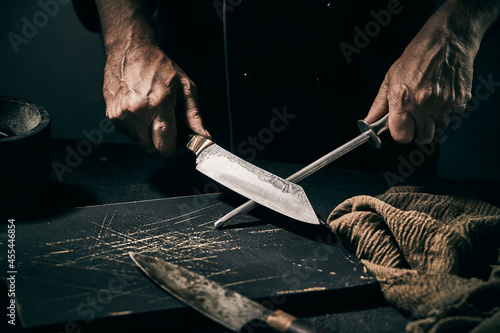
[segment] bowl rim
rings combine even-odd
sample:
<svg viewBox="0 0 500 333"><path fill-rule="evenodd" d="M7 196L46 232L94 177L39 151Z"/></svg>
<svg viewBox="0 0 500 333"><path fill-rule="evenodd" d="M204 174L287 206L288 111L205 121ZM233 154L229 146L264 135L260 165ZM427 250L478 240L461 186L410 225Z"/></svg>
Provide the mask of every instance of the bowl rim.
<svg viewBox="0 0 500 333"><path fill-rule="evenodd" d="M13 141L25 138L33 135L40 132L49 125L50 121L50 116L44 107L38 104L25 99L18 98L6 96L0 96L0 101L14 102L18 104L24 104L28 106L33 108L39 112L41 117L40 122L35 127L30 130L20 134L12 136L0 138L0 142L4 142Z"/></svg>

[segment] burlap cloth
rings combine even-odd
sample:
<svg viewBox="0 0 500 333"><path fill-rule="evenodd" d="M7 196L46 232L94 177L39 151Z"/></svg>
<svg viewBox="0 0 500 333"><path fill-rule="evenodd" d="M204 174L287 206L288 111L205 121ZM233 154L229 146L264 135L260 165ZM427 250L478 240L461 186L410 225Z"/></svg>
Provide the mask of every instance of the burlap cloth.
<svg viewBox="0 0 500 333"><path fill-rule="evenodd" d="M334 209L328 219L329 227L362 261L373 273L380 283L382 292L387 301L411 319L406 328L407 332L500 332L500 209L479 200L450 194L441 194L414 187L396 187L377 197L357 196L345 201Z"/></svg>

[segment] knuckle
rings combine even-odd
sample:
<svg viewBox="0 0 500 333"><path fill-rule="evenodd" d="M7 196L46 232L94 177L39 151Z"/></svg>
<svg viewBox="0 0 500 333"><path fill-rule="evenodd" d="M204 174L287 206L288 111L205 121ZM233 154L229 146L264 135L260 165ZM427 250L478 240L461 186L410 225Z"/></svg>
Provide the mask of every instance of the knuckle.
<svg viewBox="0 0 500 333"><path fill-rule="evenodd" d="M401 107L409 102L410 102L410 97L409 90L407 86L403 84L396 84L390 86L390 90L388 94L388 96L391 105L397 106Z"/></svg>
<svg viewBox="0 0 500 333"><path fill-rule="evenodd" d="M147 106L151 108L157 107L157 106L161 104L162 100L165 100L168 96L168 94L163 94L160 96L159 96L156 94L149 94L147 97Z"/></svg>
<svg viewBox="0 0 500 333"><path fill-rule="evenodd" d="M465 104L471 100L472 98L472 93L469 91L465 92L462 96L463 96L462 99L461 103L464 104Z"/></svg>
<svg viewBox="0 0 500 333"><path fill-rule="evenodd" d="M169 129L169 124L164 121L155 121L153 124L153 129L155 132L164 133L168 131Z"/></svg>
<svg viewBox="0 0 500 333"><path fill-rule="evenodd" d="M116 113L115 111L115 117L113 118L122 119L126 118L129 114L128 110L124 109L119 109L119 111L118 109Z"/></svg>
<svg viewBox="0 0 500 333"><path fill-rule="evenodd" d="M465 94L460 95L454 100L453 100L449 107L453 112L454 113L459 113L465 110L467 103L471 100L472 96L469 92Z"/></svg>
<svg viewBox="0 0 500 333"><path fill-rule="evenodd" d="M399 84L394 84L390 86L391 91L391 95L392 95L395 97L406 98L408 95L408 88L405 84L397 83Z"/></svg>
<svg viewBox="0 0 500 333"><path fill-rule="evenodd" d="M197 88L195 83L190 79L186 76L180 79L180 82L183 88L188 91L195 91Z"/></svg>
<svg viewBox="0 0 500 333"><path fill-rule="evenodd" d="M174 153L175 149L175 145L171 144L169 144L163 140L159 142L158 142L155 147L158 152L162 155L167 157L172 155Z"/></svg>
<svg viewBox="0 0 500 333"><path fill-rule="evenodd" d="M397 143L404 144L410 143L412 141L412 137L408 135L405 133L396 133L392 135L393 138Z"/></svg>
<svg viewBox="0 0 500 333"><path fill-rule="evenodd" d="M121 111L123 113L129 113L137 114L149 106L149 96L147 97L142 96L134 93L130 93L122 100Z"/></svg>
<svg viewBox="0 0 500 333"><path fill-rule="evenodd" d="M200 119L202 118L202 114L200 110L194 107L189 109L189 117L193 119Z"/></svg>
<svg viewBox="0 0 500 333"><path fill-rule="evenodd" d="M436 96L434 95L432 90L429 88L422 88L417 91L414 95L414 101L416 105L423 105L427 103L431 98L442 99L440 95Z"/></svg>
<svg viewBox="0 0 500 333"><path fill-rule="evenodd" d="M106 109L106 115L109 119L113 121L117 119L118 119L118 113L116 109L111 106L108 106Z"/></svg>
<svg viewBox="0 0 500 333"><path fill-rule="evenodd" d="M389 121L389 127L392 138L398 143L405 144L411 142L413 139L414 132L413 129L413 120L412 122L413 117L411 113L407 111L403 111L396 114L393 113L393 117Z"/></svg>

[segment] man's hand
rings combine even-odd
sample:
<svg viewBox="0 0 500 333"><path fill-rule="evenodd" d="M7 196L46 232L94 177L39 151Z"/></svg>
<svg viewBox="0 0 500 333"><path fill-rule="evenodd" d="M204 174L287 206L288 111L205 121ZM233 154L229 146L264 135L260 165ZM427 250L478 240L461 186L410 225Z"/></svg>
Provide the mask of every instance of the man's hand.
<svg viewBox="0 0 500 333"><path fill-rule="evenodd" d="M451 115L462 112L471 96L473 64L482 37L487 28L494 20L498 14L498 1L490 1L490 5L483 8L473 7L477 15L469 15L464 12L464 0L449 0L433 15L405 50L402 55L390 68L382 84L378 94L365 120L370 123L377 120L389 112L389 129L394 140L401 143L406 143L416 140L422 143L428 143L433 139L435 128L446 129ZM487 7L490 12L480 16ZM496 14L490 10L496 8Z"/></svg>
<svg viewBox="0 0 500 333"><path fill-rule="evenodd" d="M177 124L185 124L193 132L207 137L211 136L204 127L198 105L195 85L189 78L157 45L150 22L146 15L146 11L140 0L117 1L97 1L102 25L107 57L105 69L103 92L106 103L106 114L118 130L138 141L147 152L158 152L169 157L175 150L177 134ZM176 109L183 118L176 122Z"/></svg>
<svg viewBox="0 0 500 333"><path fill-rule="evenodd" d="M193 132L210 137L203 125L198 106L196 92L196 87L183 71L159 49L150 45L134 46L130 45L126 50L108 58L105 69L104 84L103 90L107 109L107 116L118 129L139 142L146 151L151 153L157 151L166 156L171 155L175 149L177 133L175 111L178 107L186 118L188 126Z"/></svg>

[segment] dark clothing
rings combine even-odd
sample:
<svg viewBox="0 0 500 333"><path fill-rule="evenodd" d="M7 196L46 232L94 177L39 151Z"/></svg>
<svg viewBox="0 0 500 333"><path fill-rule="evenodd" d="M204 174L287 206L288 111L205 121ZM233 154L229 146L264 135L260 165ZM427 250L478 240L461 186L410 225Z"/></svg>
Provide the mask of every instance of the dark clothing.
<svg viewBox="0 0 500 333"><path fill-rule="evenodd" d="M247 159L261 158L300 163L310 163L359 134L356 121L366 116L387 71L418 31L434 8L434 1L384 0L348 1L248 0L244 1L227 1L227 47L229 74L229 86L235 153ZM197 84L200 103L207 127L218 143L229 148L229 118L227 108L222 8L222 0L207 1L185 0L181 1L160 1L155 16L156 31L165 51L187 74ZM417 148L413 145L397 145L386 134L383 138L383 148L379 151L366 144L338 160L333 165L345 167L396 170L401 161L398 156L406 156ZM436 158L426 157L422 167L434 164Z"/></svg>

